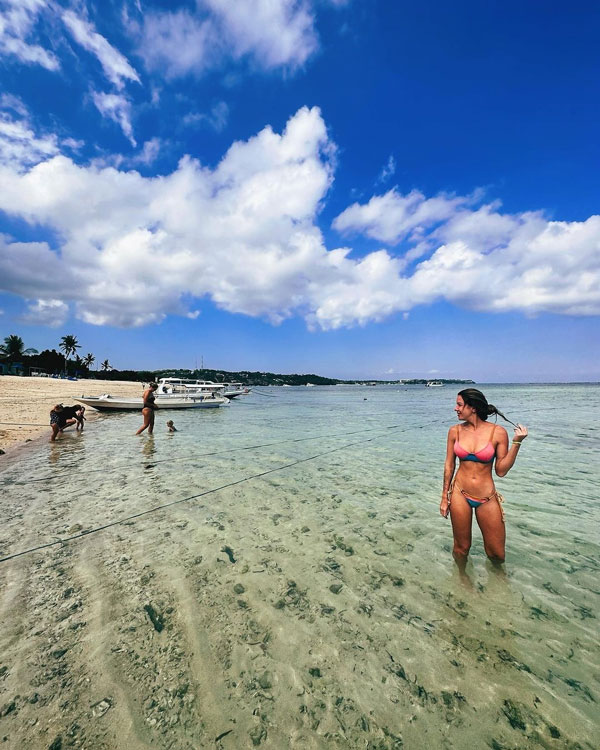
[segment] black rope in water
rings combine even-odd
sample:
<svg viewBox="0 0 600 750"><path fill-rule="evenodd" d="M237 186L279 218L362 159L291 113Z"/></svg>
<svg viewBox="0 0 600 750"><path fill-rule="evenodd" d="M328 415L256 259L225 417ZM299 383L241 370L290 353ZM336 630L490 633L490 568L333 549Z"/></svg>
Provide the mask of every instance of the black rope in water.
<svg viewBox="0 0 600 750"><path fill-rule="evenodd" d="M398 429L404 425L393 425L364 428L348 432L309 436L301 438L290 438L277 440L272 442L234 448L230 447L222 450L183 456L152 460L152 466L161 463L173 463L177 461L185 461L225 454L229 454L279 445L290 442L297 443L313 440L342 437L379 430L389 430ZM60 471L38 478L13 482L13 486L21 486L60 478ZM439 419L420 425L405 427L403 431L410 429L421 429L432 424L448 421L445 419ZM82 482L90 473L107 473L107 467L95 469L86 469ZM112 466L111 471L129 467L131 463ZM73 466L66 466L63 471L67 474L71 472Z"/></svg>
<svg viewBox="0 0 600 750"><path fill-rule="evenodd" d="M63 545L76 540L107 529L179 504L193 500L270 474L279 471L328 455L341 450L378 439L382 435L371 437L341 446L301 459L236 480L200 493L154 507L102 525L81 532L72 536L58 539L0 558L0 564L22 556L58 545Z"/></svg>

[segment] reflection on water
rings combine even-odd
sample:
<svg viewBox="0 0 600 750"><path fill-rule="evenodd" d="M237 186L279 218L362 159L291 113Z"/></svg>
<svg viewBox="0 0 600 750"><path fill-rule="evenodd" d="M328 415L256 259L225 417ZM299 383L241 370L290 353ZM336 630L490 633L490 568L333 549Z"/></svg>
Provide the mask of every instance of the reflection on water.
<svg viewBox="0 0 600 750"><path fill-rule="evenodd" d="M286 543L286 565L293 568L301 552L300 542L314 533L314 571L321 571L337 554L347 589L355 593L361 616L354 635L375 650L379 631L386 632L385 670L394 658L394 679L410 696L390 690L390 698L446 738L453 737L459 747L499 747L588 747L596 716L600 667L597 637L599 552L597 488L600 482L595 436L588 426L599 421L598 386L483 386L489 400L512 419L526 423L531 431L513 470L496 484L506 498L507 563L500 567L491 565L485 556L479 531L474 522L472 554L461 569L452 561L452 528L438 513L447 428L453 423L454 388L395 387L268 389L269 400L251 396L227 409L177 413L177 436L158 429L153 435L132 436L139 425L139 414L108 415L87 424L84 433L63 438L5 471L5 480L16 482L51 476L41 486L50 502L63 491L79 489L79 503L63 512L72 516L45 520L48 537L76 523L88 528L86 517L100 504L108 522L171 500L188 498L261 473L263 477L237 485L233 500L218 492L203 496L202 505L181 506L204 523L219 525L218 513L240 514L249 506L242 531L260 539L283 533L287 517L303 532ZM13 501L33 508L41 485L14 484ZM417 723L406 728L406 743L412 737L412 747L426 746ZM148 534L159 520L147 515ZM184 533L173 530L183 544L192 543ZM566 401L570 405L566 413L555 406ZM368 704L369 681L361 689ZM522 732L519 744L511 732ZM168 526L168 510L160 519Z"/></svg>
<svg viewBox="0 0 600 750"><path fill-rule="evenodd" d="M144 440L142 444L142 453L145 458L150 459L155 455L156 451L156 446L153 433L150 435L146 435Z"/></svg>

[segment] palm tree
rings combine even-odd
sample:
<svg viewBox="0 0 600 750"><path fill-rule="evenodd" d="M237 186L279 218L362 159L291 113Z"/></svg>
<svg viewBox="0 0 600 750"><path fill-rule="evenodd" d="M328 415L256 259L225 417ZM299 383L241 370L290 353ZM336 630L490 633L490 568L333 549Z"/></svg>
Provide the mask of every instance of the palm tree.
<svg viewBox="0 0 600 750"><path fill-rule="evenodd" d="M112 367L110 364L108 358L101 363L101 369L104 371L108 371L113 368Z"/></svg>
<svg viewBox="0 0 600 750"><path fill-rule="evenodd" d="M64 354L65 358L65 373L67 370L67 362L68 358L71 354L75 354L77 349L80 348L77 338L73 335L66 335L61 338L59 347Z"/></svg>
<svg viewBox="0 0 600 750"><path fill-rule="evenodd" d="M95 357L92 353L88 353L83 359L83 363L88 369L89 370L92 365L95 361Z"/></svg>
<svg viewBox="0 0 600 750"><path fill-rule="evenodd" d="M29 348L25 349L23 339L17 335L10 335L4 338L4 343L0 345L0 355L5 358L10 362L12 362L22 358L24 355L37 354L37 350L33 348Z"/></svg>

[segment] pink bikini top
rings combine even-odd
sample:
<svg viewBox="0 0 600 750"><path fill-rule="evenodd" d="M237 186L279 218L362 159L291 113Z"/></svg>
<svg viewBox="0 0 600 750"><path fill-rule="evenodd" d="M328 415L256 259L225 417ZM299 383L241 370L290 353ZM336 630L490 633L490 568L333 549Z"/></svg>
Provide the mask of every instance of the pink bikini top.
<svg viewBox="0 0 600 750"><path fill-rule="evenodd" d="M490 440L485 447L474 453L470 453L461 446L457 437L454 444L454 454L462 461L471 461L483 463L491 463L495 456L495 449L491 439L495 430L495 424L490 436Z"/></svg>

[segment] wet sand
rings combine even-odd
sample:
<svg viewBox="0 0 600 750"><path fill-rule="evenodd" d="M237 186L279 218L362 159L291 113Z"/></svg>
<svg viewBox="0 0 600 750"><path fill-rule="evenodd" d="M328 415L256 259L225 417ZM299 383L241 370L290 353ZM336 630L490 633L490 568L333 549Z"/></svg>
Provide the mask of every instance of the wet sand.
<svg viewBox="0 0 600 750"><path fill-rule="evenodd" d="M125 396L141 396L143 383L124 381L112 381L89 379L74 381L40 377L0 376L0 448L8 454L21 447L26 442L45 434L50 438L49 413L56 403L75 404L74 398L84 395L98 395L108 392L114 395ZM94 420L98 413L91 409L86 409L86 419Z"/></svg>

